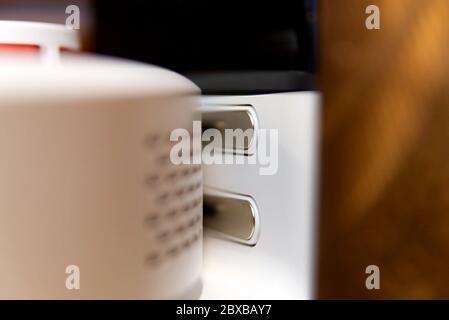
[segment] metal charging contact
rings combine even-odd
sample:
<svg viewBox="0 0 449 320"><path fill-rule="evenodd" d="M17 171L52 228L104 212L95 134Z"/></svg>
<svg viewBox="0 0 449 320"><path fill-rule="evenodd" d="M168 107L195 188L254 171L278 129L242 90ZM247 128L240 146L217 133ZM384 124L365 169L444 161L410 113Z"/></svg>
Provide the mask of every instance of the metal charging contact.
<svg viewBox="0 0 449 320"><path fill-rule="evenodd" d="M253 246L257 243L260 231L260 222L259 211L253 198L249 196L208 187L204 187L204 195L203 199L204 207L204 226L211 233L226 239Z"/></svg>
<svg viewBox="0 0 449 320"><path fill-rule="evenodd" d="M223 139L223 141L213 141L211 142L217 150L227 153L230 153L244 155L250 155L254 154L257 143L257 130L259 126L256 113L254 109L251 105L221 105L207 104L201 107L202 115L202 130L203 132L208 129L215 129L219 131L224 138L226 134L226 129L237 130L241 129L244 134L241 139L236 138L232 139Z"/></svg>

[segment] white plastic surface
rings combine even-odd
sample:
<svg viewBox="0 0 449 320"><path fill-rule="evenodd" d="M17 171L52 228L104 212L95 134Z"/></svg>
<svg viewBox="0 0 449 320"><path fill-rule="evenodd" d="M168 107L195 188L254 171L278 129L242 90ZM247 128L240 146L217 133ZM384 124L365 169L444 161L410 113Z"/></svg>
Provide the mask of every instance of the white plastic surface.
<svg viewBox="0 0 449 320"><path fill-rule="evenodd" d="M35 45L39 46L42 60L47 63L53 63L58 61L60 48L78 50L80 46L78 31L70 29L63 25L38 22L16 21L0 21L0 44L12 44Z"/></svg>
<svg viewBox="0 0 449 320"><path fill-rule="evenodd" d="M279 129L279 166L277 174L270 176L261 176L258 171L259 165L203 165L205 185L252 196L259 207L261 224L260 237L256 246L252 247L214 237L206 233L204 240L204 264L205 268L203 276L204 286L202 299L312 299L314 294L315 220L316 186L318 162L317 152L319 113L319 95L313 91L249 96L211 96L203 98L203 104L251 104L255 109L262 129Z"/></svg>
<svg viewBox="0 0 449 320"><path fill-rule="evenodd" d="M133 97L160 96L170 94L199 94L199 89L190 81L177 73L155 66L122 59L83 54L82 56L78 55L64 54L59 64L42 66L38 61L24 61L20 59L0 59L0 96L9 102L29 100L33 101L39 98L54 99L66 99L71 96L80 99L113 99L127 97Z"/></svg>
<svg viewBox="0 0 449 320"><path fill-rule="evenodd" d="M162 68L120 59L65 53L57 64L43 64L35 59L0 56L0 151L0 262L0 299L138 299L197 298L201 287L200 278L202 272L201 205L192 206L192 201L201 202L201 170L185 174L185 169L168 161L169 133L178 128L190 128L199 104L199 89L184 77ZM81 290L67 290L65 269L70 265L80 266ZM185 208L188 202L190 208L174 219L164 219L168 210ZM155 227L145 221L155 212L164 221ZM180 196L173 197L175 190L184 190L194 184L200 186ZM184 175L178 174L167 184L166 176L183 169ZM170 203L160 203L158 196L169 195ZM147 179L158 174L157 184L148 184ZM170 238L160 241L160 231L168 232ZM162 258L153 264L149 258L155 255ZM195 213L197 224L189 224ZM155 143L151 143L151 137L158 137Z"/></svg>

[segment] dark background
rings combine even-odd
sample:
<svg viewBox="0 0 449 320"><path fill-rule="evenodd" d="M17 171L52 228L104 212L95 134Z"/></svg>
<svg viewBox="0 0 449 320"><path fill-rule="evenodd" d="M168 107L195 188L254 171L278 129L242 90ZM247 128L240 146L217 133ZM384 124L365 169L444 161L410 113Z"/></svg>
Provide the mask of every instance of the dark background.
<svg viewBox="0 0 449 320"><path fill-rule="evenodd" d="M151 63L183 73L203 71L242 70L290 70L313 71L315 67L314 62L313 19L313 1L308 0L286 1L248 0L244 1L230 0L224 1L194 0L108 1L96 0L94 4L96 25L94 50L97 52Z"/></svg>

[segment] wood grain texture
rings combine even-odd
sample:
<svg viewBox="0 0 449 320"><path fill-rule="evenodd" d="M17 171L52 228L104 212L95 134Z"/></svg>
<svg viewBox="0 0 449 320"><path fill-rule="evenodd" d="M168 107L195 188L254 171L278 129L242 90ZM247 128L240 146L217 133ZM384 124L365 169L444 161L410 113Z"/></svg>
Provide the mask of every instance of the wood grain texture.
<svg viewBox="0 0 449 320"><path fill-rule="evenodd" d="M324 105L323 110L320 220L319 298L368 299L449 298L449 22L449 0L375 0L322 0L320 4L320 74ZM372 264L379 265L381 273L381 290L370 290L365 289L365 267ZM372 3L378 5L381 11L381 30L365 29L365 8Z"/></svg>

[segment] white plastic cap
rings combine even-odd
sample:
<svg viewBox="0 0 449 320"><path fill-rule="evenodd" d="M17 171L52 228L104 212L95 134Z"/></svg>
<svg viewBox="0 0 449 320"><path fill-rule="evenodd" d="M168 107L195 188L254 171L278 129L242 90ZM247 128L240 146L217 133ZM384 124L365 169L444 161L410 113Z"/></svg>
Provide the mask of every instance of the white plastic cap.
<svg viewBox="0 0 449 320"><path fill-rule="evenodd" d="M79 35L78 31L74 30L62 25L38 22L14 21L5 21L0 20L0 44L36 45L40 47L40 54L43 61L53 63L59 61L60 48L76 50L80 49Z"/></svg>

